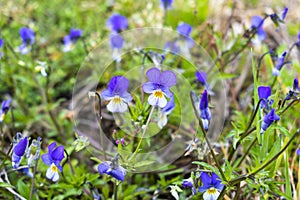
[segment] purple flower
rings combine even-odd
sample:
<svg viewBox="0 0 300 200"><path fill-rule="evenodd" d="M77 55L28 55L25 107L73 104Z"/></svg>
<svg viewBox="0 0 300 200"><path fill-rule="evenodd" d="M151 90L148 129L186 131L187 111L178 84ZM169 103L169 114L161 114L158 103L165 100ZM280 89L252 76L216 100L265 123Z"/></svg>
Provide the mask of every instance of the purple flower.
<svg viewBox="0 0 300 200"><path fill-rule="evenodd" d="M108 89L104 90L101 92L101 96L104 100L109 101L110 101L107 106L107 109L111 112L124 112L126 111L128 106L127 104L132 100L132 96L127 91L129 84L129 83L128 79L122 76L114 76L110 81L108 85Z"/></svg>
<svg viewBox="0 0 300 200"><path fill-rule="evenodd" d="M144 92L150 94L151 94L148 99L148 103L153 106L158 106L161 108L165 107L167 104L167 100L165 97L171 98L173 95L170 90L170 87L176 85L177 81L175 73L169 70L164 71L162 72L157 68L151 68L146 72L149 82L144 83L142 87Z"/></svg>
<svg viewBox="0 0 300 200"><path fill-rule="evenodd" d="M161 0L161 7L166 10L168 10L172 9L172 6L173 0Z"/></svg>
<svg viewBox="0 0 300 200"><path fill-rule="evenodd" d="M43 161L46 165L50 166L47 171L46 173L46 177L54 182L58 181L59 180L59 176L58 171L62 172L62 167L60 164L61 162L64 158L64 147L62 146L57 146L56 148L56 142L52 142L48 147L48 153L41 156L41 157Z"/></svg>
<svg viewBox="0 0 300 200"><path fill-rule="evenodd" d="M169 50L172 54L176 54L180 53L180 48L177 43L176 41L169 41L171 42L166 42L165 46L164 44L164 49L167 50Z"/></svg>
<svg viewBox="0 0 300 200"><path fill-rule="evenodd" d="M293 82L293 88L289 90L288 94L286 96L285 100L289 100L293 98L297 98L297 96L298 96L300 92L298 79L296 77Z"/></svg>
<svg viewBox="0 0 300 200"><path fill-rule="evenodd" d="M123 145L125 145L125 141L124 138L119 139L121 140L117 139L115 142L117 146L121 141L122 146Z"/></svg>
<svg viewBox="0 0 300 200"><path fill-rule="evenodd" d="M63 40L64 46L63 51L66 52L67 52L73 49L75 44L82 36L83 31L81 29L77 29L71 28L69 35L64 36Z"/></svg>
<svg viewBox="0 0 300 200"><path fill-rule="evenodd" d="M258 89L258 93L259 99L263 99L262 100L260 104L260 107L261 109L266 108L268 108L268 105L273 103L273 102L268 100L269 96L270 98L271 92L271 87L269 86L259 86Z"/></svg>
<svg viewBox="0 0 300 200"><path fill-rule="evenodd" d="M263 117L263 121L261 127L260 133L263 134L267 129L270 125L276 121L280 120L280 117L275 114L275 110L273 108L270 112Z"/></svg>
<svg viewBox="0 0 300 200"><path fill-rule="evenodd" d="M34 30L30 30L32 29L26 27L22 27L19 31L20 36L22 40L22 44L19 46L19 50L21 54L26 54L31 50L31 46L34 44L35 40L35 35L33 31Z"/></svg>
<svg viewBox="0 0 300 200"><path fill-rule="evenodd" d="M11 101L11 99L7 99L9 100L3 100L2 103L0 113L0 123L2 123L4 119L5 116L9 110Z"/></svg>
<svg viewBox="0 0 300 200"><path fill-rule="evenodd" d="M113 160L112 162L106 161L98 165L98 172L102 174L104 173L109 175L117 179L117 180L124 181L126 173L125 169L118 164L117 160Z"/></svg>
<svg viewBox="0 0 300 200"><path fill-rule="evenodd" d="M113 15L108 18L110 19L108 19L106 24L109 29L113 32L117 32L118 33L124 30L128 27L128 22L126 17L122 15L118 14L113 14Z"/></svg>
<svg viewBox="0 0 300 200"><path fill-rule="evenodd" d="M113 51L112 55L113 59L117 61L117 62L121 62L121 53L120 51L123 46L124 40L122 36L119 34L114 32L110 34L110 44Z"/></svg>
<svg viewBox="0 0 300 200"><path fill-rule="evenodd" d="M199 192L204 192L203 197L204 200L216 200L218 197L224 186L221 182L221 181L218 175L213 172L212 172L210 177L206 172L202 172L200 176L201 180L201 181L203 184L202 186L198 188Z"/></svg>
<svg viewBox="0 0 300 200"><path fill-rule="evenodd" d="M296 151L297 155L300 156L300 149L299 147Z"/></svg>
<svg viewBox="0 0 300 200"><path fill-rule="evenodd" d="M195 75L196 75L196 77L201 84L206 85L207 81L207 74L203 71L197 71Z"/></svg>
<svg viewBox="0 0 300 200"><path fill-rule="evenodd" d="M173 95L172 95L169 102L167 102L166 106L162 108L159 116L158 121L157 123L160 128L162 128L167 124L168 120L167 115L168 115L174 110L175 106L174 99Z"/></svg>
<svg viewBox="0 0 300 200"><path fill-rule="evenodd" d="M184 181L183 179L182 186L184 188L193 188L193 184L191 179L185 179Z"/></svg>
<svg viewBox="0 0 300 200"><path fill-rule="evenodd" d="M272 69L272 73L274 76L278 76L280 71L284 64L287 64L283 61L285 61L285 56L286 58L287 53L285 50L280 57L278 57L275 67Z"/></svg>
<svg viewBox="0 0 300 200"><path fill-rule="evenodd" d="M277 28L279 25L279 23L284 23L284 20L288 11L288 10L287 6L283 11L281 15L282 16L279 16L275 13L271 14L270 17L273 22Z"/></svg>
<svg viewBox="0 0 300 200"><path fill-rule="evenodd" d="M190 24L185 23L181 23L181 24L177 26L177 30L179 33L180 34L187 37L190 37L190 34L192 30L192 26L188 25Z"/></svg>
<svg viewBox="0 0 300 200"><path fill-rule="evenodd" d="M13 168L18 168L22 158L22 156L24 156L26 150L28 145L28 139L29 138L25 137L20 140L19 141L14 147L12 157L12 164Z"/></svg>
<svg viewBox="0 0 300 200"><path fill-rule="evenodd" d="M202 119L203 127L207 132L209 126L209 122L211 118L211 114L209 108L209 102L207 90L204 90L204 91L200 100L199 109L200 107L200 118Z"/></svg>
<svg viewBox="0 0 300 200"><path fill-rule="evenodd" d="M254 38L252 39L252 43L255 44L259 44L264 40L266 39L266 33L263 28L263 25L264 21L261 17L257 16L253 16L251 20L251 28L252 30L256 30L256 34Z"/></svg>
<svg viewBox="0 0 300 200"><path fill-rule="evenodd" d="M295 43L297 48L298 48L299 51L300 49L300 31L298 34L298 41Z"/></svg>

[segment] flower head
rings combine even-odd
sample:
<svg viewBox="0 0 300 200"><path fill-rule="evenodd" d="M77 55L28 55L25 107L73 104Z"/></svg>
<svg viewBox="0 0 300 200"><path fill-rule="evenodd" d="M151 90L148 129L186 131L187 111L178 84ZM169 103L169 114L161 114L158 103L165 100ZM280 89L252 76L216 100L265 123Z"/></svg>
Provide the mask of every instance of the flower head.
<svg viewBox="0 0 300 200"><path fill-rule="evenodd" d="M114 14L112 15L111 15L107 21L106 26L107 24L107 26L112 32L116 32L118 33L124 30L128 27L128 22L126 17L122 15L118 14Z"/></svg>
<svg viewBox="0 0 300 200"><path fill-rule="evenodd" d="M263 134L267 129L270 125L276 121L280 120L280 117L275 114L275 110L273 108L270 112L263 117L263 121L261 127L260 133Z"/></svg>
<svg viewBox="0 0 300 200"><path fill-rule="evenodd" d="M108 161L102 162L102 163L98 165L98 172L101 174L105 173L113 177L118 180L123 181L124 181L126 174L126 172L124 168L119 165L118 159L118 155L111 161L113 162Z"/></svg>
<svg viewBox="0 0 300 200"><path fill-rule="evenodd" d="M193 188L193 180L191 178L183 180L182 185L183 188Z"/></svg>
<svg viewBox="0 0 300 200"><path fill-rule="evenodd" d="M26 27L22 27L19 31L20 36L22 40L22 44L19 46L19 50L21 54L26 54L31 50L31 46L34 44L35 40L35 35L33 31L34 30L30 30L32 29Z"/></svg>
<svg viewBox="0 0 300 200"><path fill-rule="evenodd" d="M27 164L29 165L27 166L32 166L34 162L36 162L39 158L41 147L42 138L40 137L39 137L36 139L38 140L34 139L26 152L26 158L28 158Z"/></svg>
<svg viewBox="0 0 300 200"><path fill-rule="evenodd" d="M11 101L11 99L7 99L9 100L3 100L1 105L0 114L0 123L2 123L4 119L5 116L9 110Z"/></svg>
<svg viewBox="0 0 300 200"><path fill-rule="evenodd" d="M117 61L117 62L121 62L121 53L120 51L123 46L124 42L124 40L122 36L119 34L114 32L110 34L110 45L112 49L113 53L112 54L113 59Z"/></svg>
<svg viewBox="0 0 300 200"><path fill-rule="evenodd" d="M298 79L296 77L293 82L293 85L292 90L291 88L286 96L285 100L289 100L294 98L298 98L296 97L298 96L300 92Z"/></svg>
<svg viewBox="0 0 300 200"><path fill-rule="evenodd" d="M279 16L275 13L271 14L270 17L273 22L275 25L275 27L278 27L279 25L279 23L284 23L284 20L288 11L288 10L287 6L282 12L280 16Z"/></svg>
<svg viewBox="0 0 300 200"><path fill-rule="evenodd" d="M300 149L299 147L296 151L297 155L300 156Z"/></svg>
<svg viewBox="0 0 300 200"><path fill-rule="evenodd" d="M208 130L209 124L209 122L211 118L211 114L209 108L209 102L207 89L206 91L205 89L200 100L199 109L200 107L200 118L202 119L203 127L206 130Z"/></svg>
<svg viewBox="0 0 300 200"><path fill-rule="evenodd" d="M259 44L264 40L266 39L266 33L263 28L263 25L264 21L261 17L257 16L253 16L251 20L251 29L256 31L256 33L253 39L251 40L253 44Z"/></svg>
<svg viewBox="0 0 300 200"><path fill-rule="evenodd" d="M285 50L280 57L278 57L275 67L272 69L272 73L274 76L278 76L281 69L284 65L285 64L287 64L283 61L285 61L285 56L286 58L287 53Z"/></svg>
<svg viewBox="0 0 300 200"><path fill-rule="evenodd" d="M173 0L161 0L161 6L164 10L168 10L172 9Z"/></svg>
<svg viewBox="0 0 300 200"><path fill-rule="evenodd" d="M63 51L66 52L67 52L73 49L75 44L82 36L83 31L81 29L77 29L71 28L69 35L64 36L63 41L64 46Z"/></svg>
<svg viewBox="0 0 300 200"><path fill-rule="evenodd" d="M168 120L167 115L168 115L173 111L175 107L174 98L172 95L169 102L167 102L166 106L161 109L157 124L158 124L159 127L162 128L167 124Z"/></svg>
<svg viewBox="0 0 300 200"><path fill-rule="evenodd" d="M18 168L22 158L24 155L26 151L28 144L28 139L29 138L25 137L21 139L20 139L14 147L13 149L12 160L12 164L13 168Z"/></svg>
<svg viewBox="0 0 300 200"><path fill-rule="evenodd" d="M161 108L165 107L167 104L167 100L165 97L171 98L173 95L170 90L170 87L174 86L177 82L176 76L174 72L167 70L162 72L161 73L159 69L155 68L151 68L146 72L149 82L144 83L142 87L144 92L150 94L151 94L148 99L148 103L153 106L158 106Z"/></svg>
<svg viewBox="0 0 300 200"><path fill-rule="evenodd" d="M192 26L188 25L190 24L184 23L182 23L177 26L177 30L179 33L180 34L187 37L190 37L190 34L192 30Z"/></svg>
<svg viewBox="0 0 300 200"><path fill-rule="evenodd" d="M271 93L271 87L269 86L259 86L258 89L258 93L259 99L263 99L262 100L260 104L260 107L261 109L266 108L268 108L268 105L273 103L273 101L269 101L268 98L270 97Z"/></svg>
<svg viewBox="0 0 300 200"><path fill-rule="evenodd" d="M129 84L129 83L128 79L122 76L114 76L110 81L108 85L108 89L104 90L101 92L101 96L104 100L109 101L110 101L107 106L107 109L111 112L125 112L127 109L127 103L131 101L132 100L132 96L127 91Z"/></svg>
<svg viewBox="0 0 300 200"><path fill-rule="evenodd" d="M199 192L204 192L203 197L204 200L216 200L224 186L221 182L221 181L218 175L213 172L212 172L210 177L206 172L202 172L200 176L201 180L203 184L202 186L198 188Z"/></svg>
<svg viewBox="0 0 300 200"><path fill-rule="evenodd" d="M56 142L52 142L48 147L48 152L47 154L43 154L41 158L46 165L50 166L47 171L46 173L46 177L54 182L58 181L59 179L59 171L62 172L62 167L60 164L61 162L64 158L64 147L62 146L57 146L56 148Z"/></svg>
<svg viewBox="0 0 300 200"><path fill-rule="evenodd" d="M195 73L197 79L201 84L206 85L207 83L207 74L203 71L197 71L196 74Z"/></svg>

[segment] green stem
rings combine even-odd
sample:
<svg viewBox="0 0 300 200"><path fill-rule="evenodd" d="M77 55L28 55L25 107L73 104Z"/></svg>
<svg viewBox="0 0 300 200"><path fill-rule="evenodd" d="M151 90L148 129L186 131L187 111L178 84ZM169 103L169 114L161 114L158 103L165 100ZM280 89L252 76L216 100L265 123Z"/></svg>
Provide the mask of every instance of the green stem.
<svg viewBox="0 0 300 200"><path fill-rule="evenodd" d="M299 103L300 101L300 99L295 99L289 103L284 110L279 113L279 115L283 114L285 112L295 103Z"/></svg>
<svg viewBox="0 0 300 200"><path fill-rule="evenodd" d="M29 199L32 200L32 197L35 183L35 179L37 168L38 162L38 158L35 163L33 175L31 186L30 191L30 195Z"/></svg>
<svg viewBox="0 0 300 200"><path fill-rule="evenodd" d="M130 157L128 160L128 163L133 157L134 159L134 157L137 153L138 152L142 141L147 129L151 119L153 112L155 108L155 106L152 106L151 111L150 109L150 113L149 115L144 129L142 135L136 148L134 152Z"/></svg>
<svg viewBox="0 0 300 200"><path fill-rule="evenodd" d="M236 166L237 167L241 166L240 165L249 153L251 148L252 148L257 141L257 137L255 137L255 138L251 143L247 150L243 155L243 156L239 161Z"/></svg>
<svg viewBox="0 0 300 200"><path fill-rule="evenodd" d="M104 144L103 138L104 134L102 128L102 115L101 111L102 113L101 106L101 97L99 93L97 92L95 92L95 93L98 98L98 104L99 110L96 114L97 118L98 118L99 128L100 141L100 145L101 145L104 158L105 161L107 158L105 149Z"/></svg>
<svg viewBox="0 0 300 200"><path fill-rule="evenodd" d="M7 153L5 157L2 161L0 168L1 170L3 167L5 162L9 157L9 155L13 147L12 143L10 147L10 148Z"/></svg>
<svg viewBox="0 0 300 200"><path fill-rule="evenodd" d="M118 200L117 196L118 194L118 185L116 180L114 183L114 200Z"/></svg>

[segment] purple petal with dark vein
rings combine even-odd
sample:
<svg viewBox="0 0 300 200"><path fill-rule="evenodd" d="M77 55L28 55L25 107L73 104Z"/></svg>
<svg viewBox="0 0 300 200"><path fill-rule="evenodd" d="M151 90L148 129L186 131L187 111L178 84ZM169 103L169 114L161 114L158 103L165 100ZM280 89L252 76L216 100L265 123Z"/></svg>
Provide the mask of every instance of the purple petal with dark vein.
<svg viewBox="0 0 300 200"><path fill-rule="evenodd" d="M51 158L54 160L61 161L64 157L64 148L63 146L59 146L54 150L53 150L51 154Z"/></svg>
<svg viewBox="0 0 300 200"><path fill-rule="evenodd" d="M160 81L161 85L169 87L174 86L177 82L176 76L175 73L169 70L165 70L167 71L162 72L160 76Z"/></svg>
<svg viewBox="0 0 300 200"><path fill-rule="evenodd" d="M41 157L43 162L47 165L50 166L52 163L53 162L49 154L43 154Z"/></svg>
<svg viewBox="0 0 300 200"><path fill-rule="evenodd" d="M154 68L149 69L146 73L146 77L147 76L149 81L157 84L160 84L160 75L161 73L159 69L154 67Z"/></svg>

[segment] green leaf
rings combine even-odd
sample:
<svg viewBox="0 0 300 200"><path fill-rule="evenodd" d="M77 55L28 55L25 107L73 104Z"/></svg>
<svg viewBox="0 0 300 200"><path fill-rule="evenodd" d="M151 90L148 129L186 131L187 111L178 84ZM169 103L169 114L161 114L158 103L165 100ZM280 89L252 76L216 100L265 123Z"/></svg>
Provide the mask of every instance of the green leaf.
<svg viewBox="0 0 300 200"><path fill-rule="evenodd" d="M25 184L22 179L19 179L18 183L17 184L18 191L20 194L21 195L26 198L29 199L30 193L30 187Z"/></svg>
<svg viewBox="0 0 300 200"><path fill-rule="evenodd" d="M143 161L142 161L135 164L134 167L137 168L145 166L150 165L154 163L154 161L150 161L147 160Z"/></svg>
<svg viewBox="0 0 300 200"><path fill-rule="evenodd" d="M0 187L9 188L16 188L14 186L8 183L4 182L0 182Z"/></svg>
<svg viewBox="0 0 300 200"><path fill-rule="evenodd" d="M195 164L203 166L203 167L212 171L216 173L217 174L219 174L219 170L216 168L204 162L197 161L193 161L195 162L192 162L192 164Z"/></svg>

